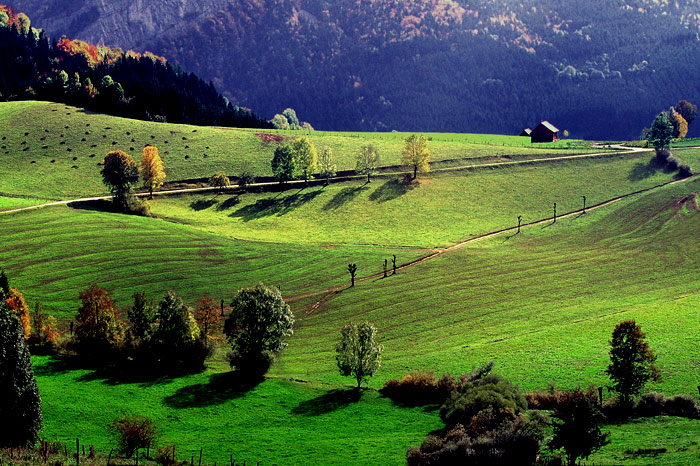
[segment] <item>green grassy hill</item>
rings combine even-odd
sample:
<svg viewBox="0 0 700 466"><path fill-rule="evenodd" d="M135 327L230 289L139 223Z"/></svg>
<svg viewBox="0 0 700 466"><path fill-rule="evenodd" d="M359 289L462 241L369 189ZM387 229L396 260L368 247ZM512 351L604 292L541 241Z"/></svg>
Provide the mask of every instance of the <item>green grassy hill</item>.
<svg viewBox="0 0 700 466"><path fill-rule="evenodd" d="M110 290L119 309L126 310L135 291L144 290L154 299L173 288L191 305L205 292L228 303L238 288L261 281L280 286L296 316L296 332L263 383L246 390L232 390L222 346L201 375L136 382L100 371L74 367L64 358L34 357L35 367L43 399L46 437L91 444L108 453L107 424L124 409L155 418L161 428L161 442L177 443L180 458L186 460L203 448L205 464L235 460L271 464L403 464L406 448L441 426L436 410L399 407L370 389L358 397L349 390L353 382L338 375L333 355L339 328L350 320L374 320L385 348L382 367L368 385L373 389L416 368L459 374L487 361L526 390L544 389L551 381L563 388L606 384L607 346L614 325L624 319L637 319L657 355L664 381L648 388L668 394L696 394L699 281L697 231L700 226L699 179L676 182L674 174L652 168L649 152L433 173L409 185L384 172L367 185L361 180L276 192L183 195L152 200L154 219L105 212L99 202L0 214L0 264L32 306L38 301L60 319L64 333L78 306L77 294L94 281ZM171 181L209 176L215 163L230 166L250 160L265 175L274 142L265 146L254 132L145 123L89 114L57 104L17 103L0 106L5 146L40 127L65 138L71 128L113 128L86 135L105 140L84 168L71 169L65 154L42 170L18 144L0 154L0 192L24 197L0 197L0 208L31 205L46 199L103 193L97 162L111 147L111 137L101 138L102 131L118 131L144 145L152 135L175 144L221 148L202 159L165 158ZM693 464L700 450L694 439L700 429L697 420L655 418L611 427L614 442L595 456L595 464ZM530 149L498 136L433 135L433 151L464 165L478 149L483 160L516 160L536 154L579 152L583 149ZM331 144L346 168L352 168L352 147L380 142L398 160L403 135L316 133L317 145ZM580 209L583 194L589 206L620 198L602 207L551 221L553 201L560 215ZM381 279L382 264L394 253L400 265L430 257ZM347 263L356 261L361 279L354 288L348 288ZM693 167L700 162L700 150L687 148L677 155ZM529 226L480 239L481 235L515 226L519 214ZM644 448L667 448L659 458L645 457Z"/></svg>

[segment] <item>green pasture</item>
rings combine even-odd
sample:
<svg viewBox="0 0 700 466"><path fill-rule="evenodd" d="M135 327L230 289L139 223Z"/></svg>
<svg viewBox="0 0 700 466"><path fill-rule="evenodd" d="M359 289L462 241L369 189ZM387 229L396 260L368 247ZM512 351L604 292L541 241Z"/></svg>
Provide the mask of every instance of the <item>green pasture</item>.
<svg viewBox="0 0 700 466"><path fill-rule="evenodd" d="M63 199L94 195L107 192L101 181L99 164L109 150L121 149L131 154L138 163L145 144L157 145L166 168L167 181L207 178L221 170L235 177L246 163L257 176L271 176L270 162L277 142L264 139L265 134L285 139L298 137L307 133L292 131L245 130L231 128L202 127L148 122L108 116L61 104L29 101L0 103L0 193L32 195L52 199ZM483 162L483 158L539 157L601 151L580 140L534 145L526 144L518 137L490 135L429 134L434 160L461 163ZM318 147L327 146L332 149L339 170L355 169L355 156L362 145L373 144L379 149L381 166L399 165L405 133L341 133L313 132L308 135Z"/></svg>
<svg viewBox="0 0 700 466"><path fill-rule="evenodd" d="M120 308L130 306L133 293L140 290L147 292L150 297L158 300L166 290L175 289L191 306L205 292L215 298L223 298L228 304L237 290L261 281L269 285L280 285L284 296L318 290L348 282L347 264L352 261L358 264L359 273L368 274L382 271L383 259L397 253L403 263L427 254L422 250L373 246L313 247L234 240L213 235L187 226L152 218L146 218L59 206L39 210L0 215L0 229L5 247L0 249L0 262L14 285L24 293L31 306L40 300L48 313L65 320L72 319L79 306L78 293L94 282L108 289Z"/></svg>
<svg viewBox="0 0 700 466"><path fill-rule="evenodd" d="M212 194L157 198L152 202L153 212L171 221L189 224L196 228L232 238L300 244L376 244L407 247L444 247L477 235L517 225L517 215L522 215L523 224L553 216L553 202L557 203L558 215L582 208L582 195L586 196L588 206L673 180L673 175L649 166L650 154L642 153L609 158L565 161L489 169L470 170L422 175L416 183L405 183L395 176L377 177L367 185L364 180L320 186L291 189L283 192L216 195Z"/></svg>

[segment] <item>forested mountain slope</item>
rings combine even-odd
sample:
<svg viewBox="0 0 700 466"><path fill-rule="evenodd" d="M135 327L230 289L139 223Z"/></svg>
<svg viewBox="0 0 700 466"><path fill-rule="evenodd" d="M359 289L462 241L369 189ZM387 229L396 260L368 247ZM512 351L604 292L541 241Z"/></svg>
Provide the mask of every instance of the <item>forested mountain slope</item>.
<svg viewBox="0 0 700 466"><path fill-rule="evenodd" d="M363 0L335 2L324 0L158 0L18 0L11 3L17 10L25 12L52 35L62 34L125 48L148 49L211 81L234 102L255 109L267 118L287 107L295 108L300 117L321 129L459 131L516 133L544 118L569 131L573 137L604 138L635 138L657 113L683 98L696 102L700 99L697 65L700 54L700 3L696 0L591 0L584 3L570 0L468 2L464 0Z"/></svg>

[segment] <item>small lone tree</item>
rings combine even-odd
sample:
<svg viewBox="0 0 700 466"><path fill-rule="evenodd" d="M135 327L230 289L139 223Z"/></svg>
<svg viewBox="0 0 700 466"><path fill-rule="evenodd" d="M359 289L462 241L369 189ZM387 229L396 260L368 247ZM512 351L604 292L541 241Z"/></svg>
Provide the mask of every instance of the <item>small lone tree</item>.
<svg viewBox="0 0 700 466"><path fill-rule="evenodd" d="M147 417L137 415L123 414L114 420L108 427L110 432L116 441L118 450L122 454L128 458L132 457L141 448L145 448L153 446L157 435L157 429L153 420Z"/></svg>
<svg viewBox="0 0 700 466"><path fill-rule="evenodd" d="M612 382L612 389L619 393L624 404L629 405L632 397L640 393L648 381L661 381L659 369L655 364L656 357L651 350L645 340L646 335L641 331L641 327L633 320L628 320L620 323L616 326L612 334L610 354L611 362L606 371Z"/></svg>
<svg viewBox="0 0 700 466"><path fill-rule="evenodd" d="M238 185L241 189L241 190L245 192L250 184L252 184L256 181L249 163L245 161L242 166L238 178Z"/></svg>
<svg viewBox="0 0 700 466"><path fill-rule="evenodd" d="M256 286L239 290L231 304L232 309L224 324L224 332L231 347L229 358L230 365L240 371L252 375L262 375L268 370L277 354L286 346L284 339L293 333L294 316L290 308L283 299L279 289L268 287L259 282Z"/></svg>
<svg viewBox="0 0 700 466"><path fill-rule="evenodd" d="M356 158L356 172L359 174L367 174L367 183L370 183L370 175L377 169L379 161L379 157L377 149L372 145L362 146Z"/></svg>
<svg viewBox="0 0 700 466"><path fill-rule="evenodd" d="M598 424L604 420L604 416L597 408L595 402L588 397L581 389L577 388L572 392L564 393L559 400L553 415L553 437L548 444L552 450L563 449L567 457L568 466L574 466L579 458L587 459L590 454L609 443L609 433L602 433Z"/></svg>
<svg viewBox="0 0 700 466"><path fill-rule="evenodd" d="M352 322L343 326L340 332L340 339L336 347L336 360L341 375L346 376L352 375L356 378L358 391L361 386L362 381L374 375L380 366L383 347L376 339L377 330L373 323L368 322L358 323Z"/></svg>
<svg viewBox="0 0 700 466"><path fill-rule="evenodd" d="M131 185L138 182L139 176L138 167L130 155L120 150L108 152L104 160L104 165L101 172L104 184L109 187L111 192L114 197L114 201L122 210L126 210L128 206L128 198L131 192Z"/></svg>
<svg viewBox="0 0 700 466"><path fill-rule="evenodd" d="M423 135L412 134L406 138L403 150L401 163L408 168L413 170L413 179L416 179L418 171L425 172L430 171L430 166L431 154L427 144L427 138Z"/></svg>
<svg viewBox="0 0 700 466"><path fill-rule="evenodd" d="M4 291L0 288L0 443L0 447L32 447L38 440L42 425L41 400L32 368L29 350L25 343L25 332L19 320L9 309L5 301Z"/></svg>
<svg viewBox="0 0 700 466"><path fill-rule="evenodd" d="M354 263L350 263L352 264L348 264L348 272L350 273L351 277L351 287L354 287L356 274L357 269L357 265Z"/></svg>
<svg viewBox="0 0 700 466"><path fill-rule="evenodd" d="M319 166L320 176L326 178L325 184L328 185L331 177L335 176L336 172L336 165L333 160L332 151L329 147L323 147L321 151L319 159Z"/></svg>
<svg viewBox="0 0 700 466"><path fill-rule="evenodd" d="M293 179L296 166L295 165L295 158L294 156L295 152L291 145L287 144L283 144L275 149L274 155L271 161L271 167L274 177L282 184Z"/></svg>
<svg viewBox="0 0 700 466"><path fill-rule="evenodd" d="M315 170L317 165L318 160L317 151L313 143L309 138L304 136L297 139L291 144L294 152L294 162L295 168L301 172L305 183L308 183L309 174Z"/></svg>
<svg viewBox="0 0 700 466"><path fill-rule="evenodd" d="M209 184L210 186L218 188L219 193L221 193L223 189L230 186L230 180L226 174L222 172L220 172L213 175L209 180Z"/></svg>
<svg viewBox="0 0 700 466"><path fill-rule="evenodd" d="M166 178L163 162L159 154L157 147L153 146L145 146L142 152L142 156L141 163L139 168L143 185L149 192L149 199L152 199L153 190L161 186Z"/></svg>

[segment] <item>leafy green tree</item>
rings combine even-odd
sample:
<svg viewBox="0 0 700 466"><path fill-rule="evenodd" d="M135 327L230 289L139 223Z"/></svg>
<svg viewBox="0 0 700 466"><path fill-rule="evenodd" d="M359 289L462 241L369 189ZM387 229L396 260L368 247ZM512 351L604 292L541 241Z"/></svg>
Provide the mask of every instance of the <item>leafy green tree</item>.
<svg viewBox="0 0 700 466"><path fill-rule="evenodd" d="M285 117L289 124L290 129L295 130L300 129L300 122L294 109L290 108L286 108L281 114Z"/></svg>
<svg viewBox="0 0 700 466"><path fill-rule="evenodd" d="M633 320L628 320L620 323L616 326L612 334L610 354L610 363L606 371L612 382L612 389L619 393L623 404L629 405L632 397L641 393L646 383L650 381L661 381L659 369L655 364L656 358L645 339L646 335L642 331L640 326Z"/></svg>
<svg viewBox="0 0 700 466"><path fill-rule="evenodd" d="M0 289L0 447L32 447L38 440L42 425L41 399L37 386L32 367L29 350L25 342L24 330L19 320L10 311L5 301L4 292Z"/></svg>
<svg viewBox="0 0 700 466"><path fill-rule="evenodd" d="M673 126L665 112L661 112L656 117L647 135L647 139L653 146L658 154L661 151L667 148L670 144L673 134Z"/></svg>
<svg viewBox="0 0 700 466"><path fill-rule="evenodd" d="M367 174L367 183L370 183L370 175L377 169L379 161L379 157L377 149L372 145L366 145L361 147L359 152L356 157L356 172L359 174Z"/></svg>
<svg viewBox="0 0 700 466"><path fill-rule="evenodd" d="M418 171L425 172L430 171L430 166L431 154L428 146L426 137L423 135L412 134L406 138L402 152L401 164L413 170L413 179L416 179Z"/></svg>
<svg viewBox="0 0 700 466"><path fill-rule="evenodd" d="M108 152L103 163L103 168L101 172L104 184L109 188L114 197L114 202L124 210L128 209L128 199L131 193L131 185L138 182L139 176L138 167L132 157L128 154L120 150Z"/></svg>
<svg viewBox="0 0 700 466"><path fill-rule="evenodd" d="M238 178L238 186L245 192L249 184L255 183L255 179L252 168L248 162L244 162L241 168Z"/></svg>
<svg viewBox="0 0 700 466"><path fill-rule="evenodd" d="M684 99L679 100L675 107L675 111L682 115L689 126L697 116L698 110L697 106Z"/></svg>
<svg viewBox="0 0 700 466"><path fill-rule="evenodd" d="M283 144L275 149L274 155L271 164L272 171L276 179L282 184L293 179L296 167L295 162L295 152L291 145L287 144Z"/></svg>
<svg viewBox="0 0 700 466"><path fill-rule="evenodd" d="M126 312L131 325L129 329L130 333L136 338L140 340L146 339L151 336L156 319L156 310L153 302L147 298L145 292L137 292L133 294L134 305Z"/></svg>
<svg viewBox="0 0 700 466"><path fill-rule="evenodd" d="M82 304L78 311L76 318L77 323L75 331L75 337L83 355L88 356L99 356L101 352L108 350L121 341L124 334L124 324L120 319L116 306L106 290L93 283L89 288L79 294Z"/></svg>
<svg viewBox="0 0 700 466"><path fill-rule="evenodd" d="M285 116L281 114L275 114L271 122L276 129L279 129L286 130L290 128L289 122Z"/></svg>
<svg viewBox="0 0 700 466"><path fill-rule="evenodd" d="M290 308L283 299L279 289L271 288L260 283L255 286L239 290L231 303L232 309L224 324L224 332L231 347L229 358L230 365L243 373L254 375L264 374L273 362L275 357L286 345L284 339L293 333L294 316Z"/></svg>
<svg viewBox="0 0 700 466"><path fill-rule="evenodd" d="M579 458L587 459L590 454L609 443L609 433L602 433L598 425L605 419L597 407L595 402L588 397L581 389L577 388L572 392L563 393L559 400L552 416L553 420L553 437L548 444L552 450L563 449L567 457L568 466L574 466Z"/></svg>
<svg viewBox="0 0 700 466"><path fill-rule="evenodd" d="M352 322L343 326L340 333L340 339L336 346L336 360L341 376L354 376L357 382L357 390L361 387L361 382L374 375L381 365L381 354L384 348L377 340L377 330L373 323L368 322L358 323Z"/></svg>
<svg viewBox="0 0 700 466"><path fill-rule="evenodd" d="M331 177L335 176L336 172L336 165L333 160L332 150L328 146L321 149L319 161L320 176L326 178L326 184L328 184Z"/></svg>
<svg viewBox="0 0 700 466"><path fill-rule="evenodd" d="M160 302L157 311L158 325L153 337L156 343L161 345L163 350L174 349L185 346L190 343L194 342L199 336L200 332L196 321L188 306L186 306L179 295L172 291L167 291Z"/></svg>
<svg viewBox="0 0 700 466"><path fill-rule="evenodd" d="M307 137L299 137L291 144L294 152L294 164L296 169L302 172L303 178L305 182L308 182L309 173L316 169L318 160L317 151L312 141Z"/></svg>

